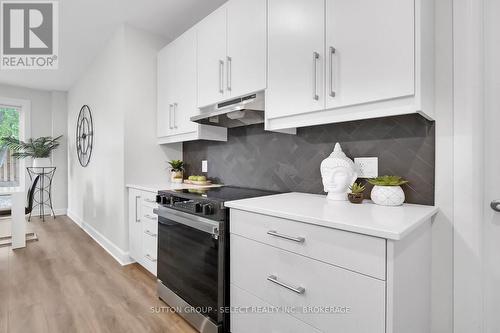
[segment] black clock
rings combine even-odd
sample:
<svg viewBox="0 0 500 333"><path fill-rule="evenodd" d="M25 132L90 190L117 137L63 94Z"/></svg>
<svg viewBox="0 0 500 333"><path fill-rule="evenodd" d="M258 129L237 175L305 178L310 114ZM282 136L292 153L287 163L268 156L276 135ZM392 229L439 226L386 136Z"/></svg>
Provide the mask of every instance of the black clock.
<svg viewBox="0 0 500 333"><path fill-rule="evenodd" d="M93 138L94 134L93 121L91 111L88 105L84 105L80 110L77 121L76 132L76 142L77 154L80 164L85 168L89 163L91 158L93 146Z"/></svg>

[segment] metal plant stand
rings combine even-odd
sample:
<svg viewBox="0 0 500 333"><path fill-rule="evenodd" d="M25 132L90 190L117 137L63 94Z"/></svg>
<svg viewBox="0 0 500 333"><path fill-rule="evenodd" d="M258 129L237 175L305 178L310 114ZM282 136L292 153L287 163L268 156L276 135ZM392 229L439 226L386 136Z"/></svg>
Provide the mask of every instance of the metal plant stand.
<svg viewBox="0 0 500 333"><path fill-rule="evenodd" d="M32 183L36 177L40 174L40 178L36 188L32 211L34 211L37 206L39 210L39 215L42 219L42 221L45 221L45 206L49 207L53 217L55 219L56 217L53 209L51 192L52 186L52 181L57 167L28 167L27 170ZM27 220L30 221L32 212L31 211Z"/></svg>

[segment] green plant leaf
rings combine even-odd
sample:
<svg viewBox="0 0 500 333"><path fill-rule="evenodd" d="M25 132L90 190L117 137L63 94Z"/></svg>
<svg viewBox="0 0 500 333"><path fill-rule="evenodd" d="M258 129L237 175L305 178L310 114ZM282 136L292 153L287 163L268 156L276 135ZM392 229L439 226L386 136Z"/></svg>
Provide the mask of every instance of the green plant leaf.
<svg viewBox="0 0 500 333"><path fill-rule="evenodd" d="M369 183L376 186L399 186L408 183L408 181L399 176L389 175L384 175L386 176L381 176L376 178L372 178L368 180Z"/></svg>

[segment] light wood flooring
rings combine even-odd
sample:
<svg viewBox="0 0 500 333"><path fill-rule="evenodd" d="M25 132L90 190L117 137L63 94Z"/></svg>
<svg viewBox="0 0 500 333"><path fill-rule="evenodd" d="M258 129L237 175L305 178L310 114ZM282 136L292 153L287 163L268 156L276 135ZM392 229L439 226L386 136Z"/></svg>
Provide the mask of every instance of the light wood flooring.
<svg viewBox="0 0 500 333"><path fill-rule="evenodd" d="M10 247L0 248L0 333L91 332L137 332L196 332L180 316L170 312L153 313L151 307L167 307L157 298L154 277L137 265L120 266L113 258L67 217L61 216L54 220L49 218L44 224L37 218L33 218L29 228L39 235L39 241L28 243L26 248L12 251Z"/></svg>

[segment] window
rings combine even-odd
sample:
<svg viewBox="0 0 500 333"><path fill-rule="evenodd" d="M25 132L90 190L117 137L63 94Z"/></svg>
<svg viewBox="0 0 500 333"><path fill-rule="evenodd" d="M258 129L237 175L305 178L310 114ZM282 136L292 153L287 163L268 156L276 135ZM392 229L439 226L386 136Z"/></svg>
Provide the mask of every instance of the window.
<svg viewBox="0 0 500 333"><path fill-rule="evenodd" d="M19 186L19 161L12 157L12 152L7 149L7 148L0 145L0 186ZM19 139L20 115L19 110L14 107L0 105L0 137L13 136Z"/></svg>

